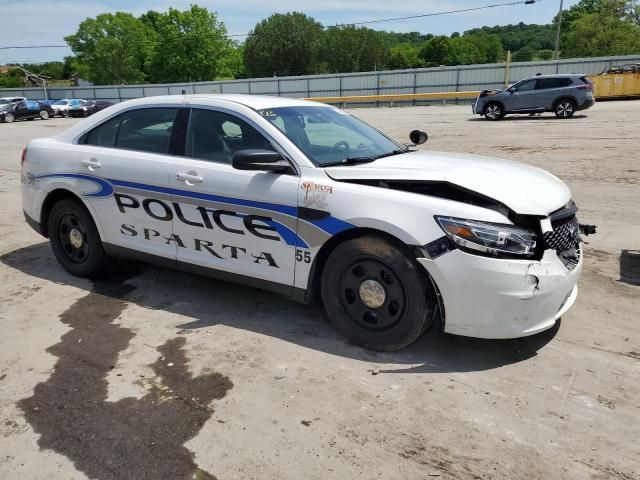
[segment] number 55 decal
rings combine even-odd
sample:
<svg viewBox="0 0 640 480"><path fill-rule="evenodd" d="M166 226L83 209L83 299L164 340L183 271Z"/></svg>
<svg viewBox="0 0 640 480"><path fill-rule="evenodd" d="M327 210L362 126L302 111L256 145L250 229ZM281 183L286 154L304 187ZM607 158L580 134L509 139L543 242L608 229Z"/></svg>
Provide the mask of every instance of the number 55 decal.
<svg viewBox="0 0 640 480"><path fill-rule="evenodd" d="M311 260L310 251L296 250L296 261L300 262L309 263L310 263Z"/></svg>

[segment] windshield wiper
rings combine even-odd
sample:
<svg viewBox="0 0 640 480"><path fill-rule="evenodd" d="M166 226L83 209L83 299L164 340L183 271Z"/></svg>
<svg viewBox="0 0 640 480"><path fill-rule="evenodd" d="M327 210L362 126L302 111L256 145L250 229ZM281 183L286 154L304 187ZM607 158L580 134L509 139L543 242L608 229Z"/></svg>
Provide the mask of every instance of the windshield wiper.
<svg viewBox="0 0 640 480"><path fill-rule="evenodd" d="M372 156L348 157L342 160L334 162L325 163L320 166L324 167L361 164L369 163L381 158L397 155L410 152L410 150L402 150L398 149L391 152L385 153L380 155Z"/></svg>

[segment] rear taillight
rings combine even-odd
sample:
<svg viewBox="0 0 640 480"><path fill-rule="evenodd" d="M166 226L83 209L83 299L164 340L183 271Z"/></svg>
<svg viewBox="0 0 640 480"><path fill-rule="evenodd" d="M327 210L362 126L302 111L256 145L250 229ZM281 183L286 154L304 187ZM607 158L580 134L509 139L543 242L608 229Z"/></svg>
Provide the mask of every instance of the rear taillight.
<svg viewBox="0 0 640 480"><path fill-rule="evenodd" d="M591 84L582 84L584 85L579 85L575 88L580 89L591 91L593 90L593 85Z"/></svg>
<svg viewBox="0 0 640 480"><path fill-rule="evenodd" d="M26 160L27 154L27 148L25 147L22 152L21 161L21 167L23 167Z"/></svg>

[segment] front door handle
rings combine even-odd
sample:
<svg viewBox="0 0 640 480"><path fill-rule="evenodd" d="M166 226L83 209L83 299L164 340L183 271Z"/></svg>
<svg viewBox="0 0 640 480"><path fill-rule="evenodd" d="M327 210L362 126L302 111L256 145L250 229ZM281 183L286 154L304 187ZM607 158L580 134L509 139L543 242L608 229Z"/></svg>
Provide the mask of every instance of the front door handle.
<svg viewBox="0 0 640 480"><path fill-rule="evenodd" d="M88 160L83 160L82 159L81 164L86 167L91 171L93 171L101 167L101 164L96 158L92 158Z"/></svg>
<svg viewBox="0 0 640 480"><path fill-rule="evenodd" d="M185 173L176 173L176 180L182 181L191 186L197 183L202 183L204 180L202 176L198 176L196 172L189 172Z"/></svg>

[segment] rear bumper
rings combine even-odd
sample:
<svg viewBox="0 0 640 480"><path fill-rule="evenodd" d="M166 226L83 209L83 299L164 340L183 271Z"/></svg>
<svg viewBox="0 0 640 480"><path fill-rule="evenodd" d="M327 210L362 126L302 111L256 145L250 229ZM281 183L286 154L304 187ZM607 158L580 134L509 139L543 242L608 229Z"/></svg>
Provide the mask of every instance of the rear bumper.
<svg viewBox="0 0 640 480"><path fill-rule="evenodd" d="M23 210L23 213L26 221L28 225L32 228L39 234L46 237L46 236L42 227L42 224L27 214L27 212Z"/></svg>
<svg viewBox="0 0 640 480"><path fill-rule="evenodd" d="M578 111L587 109L591 107L595 104L595 99L591 98L586 100L581 104L577 107L577 109Z"/></svg>
<svg viewBox="0 0 640 480"><path fill-rule="evenodd" d="M577 284L582 268L582 258L575 268L569 272L553 250L547 250L540 261L511 260L483 257L455 250L433 260L422 258L418 260L433 278L441 293L445 315L445 331L449 333L481 338L516 338L532 335L550 328L573 304L577 296Z"/></svg>

